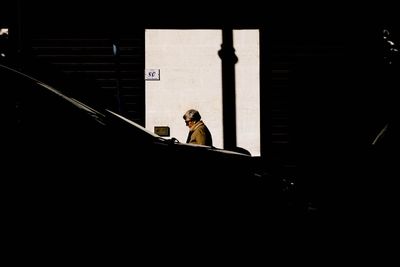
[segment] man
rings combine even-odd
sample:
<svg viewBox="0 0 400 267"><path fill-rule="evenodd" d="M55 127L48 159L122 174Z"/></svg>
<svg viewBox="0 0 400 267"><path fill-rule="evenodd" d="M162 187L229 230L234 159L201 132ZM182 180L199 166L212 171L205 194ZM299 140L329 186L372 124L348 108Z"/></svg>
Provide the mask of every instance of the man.
<svg viewBox="0 0 400 267"><path fill-rule="evenodd" d="M184 119L186 124L190 129L188 135L188 137L186 143L199 144L201 145L212 146L212 137L210 131L201 119L201 116L197 110L191 109L190 109L183 115L183 119Z"/></svg>

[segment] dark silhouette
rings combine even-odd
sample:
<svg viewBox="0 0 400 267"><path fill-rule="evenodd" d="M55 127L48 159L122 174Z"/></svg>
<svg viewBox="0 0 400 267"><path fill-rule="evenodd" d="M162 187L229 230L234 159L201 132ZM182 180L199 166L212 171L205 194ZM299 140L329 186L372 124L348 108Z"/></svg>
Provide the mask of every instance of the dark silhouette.
<svg viewBox="0 0 400 267"><path fill-rule="evenodd" d="M236 147L236 123L235 92L235 65L238 61L233 44L233 33L232 28L227 27L223 29L223 42L221 46L221 50L218 51L218 54L221 59L222 63L222 80L223 102L223 124L224 144L224 148L232 150Z"/></svg>

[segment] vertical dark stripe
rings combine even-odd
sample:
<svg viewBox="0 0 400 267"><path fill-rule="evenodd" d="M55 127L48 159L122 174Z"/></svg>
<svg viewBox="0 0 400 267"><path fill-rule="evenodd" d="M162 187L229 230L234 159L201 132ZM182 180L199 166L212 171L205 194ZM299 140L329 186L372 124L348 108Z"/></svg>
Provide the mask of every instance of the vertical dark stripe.
<svg viewBox="0 0 400 267"><path fill-rule="evenodd" d="M233 46L233 32L232 28L228 27L223 29L222 34L223 38L223 42L221 48L218 53L222 61L222 80L223 114L223 126L224 148L227 149L232 149L236 148L236 112L235 89L235 64L237 63L238 59L235 54L235 50Z"/></svg>

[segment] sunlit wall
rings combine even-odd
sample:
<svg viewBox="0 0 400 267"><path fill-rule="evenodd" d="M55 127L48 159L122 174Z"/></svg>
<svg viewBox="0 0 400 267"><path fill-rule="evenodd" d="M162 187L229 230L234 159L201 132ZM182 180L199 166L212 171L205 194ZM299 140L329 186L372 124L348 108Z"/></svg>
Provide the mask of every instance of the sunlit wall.
<svg viewBox="0 0 400 267"><path fill-rule="evenodd" d="M212 133L214 146L219 147L223 146L222 127L222 99L221 62L217 52L220 48L222 37L221 31L217 30L146 30L145 64L147 69L160 69L160 81L146 81L146 129L153 130L157 126L169 126L171 135L182 142L186 142L188 128L184 123L182 116L188 109L193 108L199 110L203 120Z"/></svg>
<svg viewBox="0 0 400 267"><path fill-rule="evenodd" d="M237 142L237 146L245 148L250 151L252 155L256 156L260 155L260 106L259 101L260 97L259 52L259 30L235 30L233 34L235 53L239 59L235 67L236 99L236 110Z"/></svg>
<svg viewBox="0 0 400 267"><path fill-rule="evenodd" d="M170 126L170 136L176 138L182 142L186 141L188 130L184 123L182 116L186 110L191 108L198 109L204 121L212 133L215 147L223 148L222 87L222 79L221 60L217 53L221 49L222 35L222 30L158 30L152 29L146 31L145 61L146 69L160 69L160 80L146 80L146 128L153 131L155 126ZM248 150L255 156L260 154L259 88L259 35L258 30L234 30L234 46L239 60L236 66L237 143L240 146Z"/></svg>

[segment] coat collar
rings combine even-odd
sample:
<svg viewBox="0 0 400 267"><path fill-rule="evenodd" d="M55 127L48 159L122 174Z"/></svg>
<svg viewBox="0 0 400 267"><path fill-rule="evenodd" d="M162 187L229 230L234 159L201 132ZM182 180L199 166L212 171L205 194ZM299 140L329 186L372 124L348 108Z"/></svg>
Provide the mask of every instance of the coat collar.
<svg viewBox="0 0 400 267"><path fill-rule="evenodd" d="M202 122L201 120L197 122L191 127L190 131L194 131L199 127L203 125L204 125L203 120Z"/></svg>

